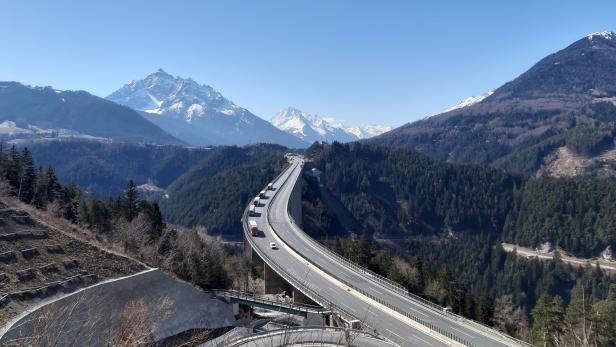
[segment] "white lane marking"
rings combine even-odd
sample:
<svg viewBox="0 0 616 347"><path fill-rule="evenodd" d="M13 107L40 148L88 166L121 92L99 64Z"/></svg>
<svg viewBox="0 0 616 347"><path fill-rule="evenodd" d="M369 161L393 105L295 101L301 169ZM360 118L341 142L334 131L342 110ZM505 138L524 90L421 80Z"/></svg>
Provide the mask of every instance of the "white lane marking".
<svg viewBox="0 0 616 347"><path fill-rule="evenodd" d="M358 299L384 312L390 316L396 317L408 325L414 327L419 332L423 333L432 338L440 342L444 342L448 343L445 336L431 330L427 327L418 323L395 311L354 290L348 290L349 288L340 280L315 266L314 268L314 272L335 286L339 287ZM303 256L291 248L286 246L287 253L298 260L303 264L306 260ZM271 228L269 228L274 239L280 244L286 245L286 242L275 231L271 230L274 226L269 222ZM283 204L286 211L289 200L285 193L286 200L285 198ZM286 193L288 185L287 187L285 183L281 188ZM280 196L276 196L271 199L272 203ZM268 223L267 218L266 219L266 223ZM296 226L293 224L292 228Z"/></svg>
<svg viewBox="0 0 616 347"><path fill-rule="evenodd" d="M423 342L428 345L433 346L433 344L421 338L416 335L412 334L412 337L417 339Z"/></svg>
<svg viewBox="0 0 616 347"><path fill-rule="evenodd" d="M427 319L425 320L431 321L431 317L425 314L421 311L416 309L415 306L409 306L412 312L420 315Z"/></svg>
<svg viewBox="0 0 616 347"><path fill-rule="evenodd" d="M395 335L397 337L402 340L404 340L404 338L396 333L392 331L391 330L386 328L385 330L388 331L391 335Z"/></svg>
<svg viewBox="0 0 616 347"><path fill-rule="evenodd" d="M463 331L452 326L450 326L451 329L456 331L469 337L474 339L475 338L474 336L467 333Z"/></svg>

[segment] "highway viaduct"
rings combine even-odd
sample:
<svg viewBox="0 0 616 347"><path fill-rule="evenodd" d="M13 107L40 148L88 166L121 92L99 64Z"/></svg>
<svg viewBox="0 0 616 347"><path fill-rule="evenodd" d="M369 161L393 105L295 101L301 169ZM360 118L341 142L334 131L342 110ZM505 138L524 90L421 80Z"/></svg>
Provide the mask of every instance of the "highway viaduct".
<svg viewBox="0 0 616 347"><path fill-rule="evenodd" d="M335 318L328 322L333 325L343 325L368 331L401 346L530 346L525 343L488 327L451 313L436 305L410 293L403 287L341 258L311 238L302 230L301 207L301 177L304 161L302 156L289 156L289 165L273 182L273 190L269 190L256 208L254 216L249 216L247 207L243 217L245 248L255 267L263 273L265 293L289 293L295 303L317 304L330 311ZM256 220L259 230L258 236L251 236L248 220ZM277 250L269 247L273 241L277 246Z"/></svg>

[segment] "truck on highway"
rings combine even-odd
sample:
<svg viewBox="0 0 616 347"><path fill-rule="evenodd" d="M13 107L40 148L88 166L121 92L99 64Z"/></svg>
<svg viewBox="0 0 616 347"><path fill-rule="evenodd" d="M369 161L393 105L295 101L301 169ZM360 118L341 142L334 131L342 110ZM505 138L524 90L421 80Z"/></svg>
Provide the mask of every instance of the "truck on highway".
<svg viewBox="0 0 616 347"><path fill-rule="evenodd" d="M264 198L266 197L266 193L263 189L261 192L260 190L259 197L260 198Z"/></svg>
<svg viewBox="0 0 616 347"><path fill-rule="evenodd" d="M249 220L249 224L252 237L253 236L258 236L258 231L259 233L257 222L253 220Z"/></svg>
<svg viewBox="0 0 616 347"><path fill-rule="evenodd" d="M255 214L255 205L250 205L249 210L248 212L249 216L254 216Z"/></svg>
<svg viewBox="0 0 616 347"><path fill-rule="evenodd" d="M260 198L259 197L255 197L253 201L253 205L258 206L260 202Z"/></svg>
<svg viewBox="0 0 616 347"><path fill-rule="evenodd" d="M273 183L269 183L267 187L267 190L273 190Z"/></svg>

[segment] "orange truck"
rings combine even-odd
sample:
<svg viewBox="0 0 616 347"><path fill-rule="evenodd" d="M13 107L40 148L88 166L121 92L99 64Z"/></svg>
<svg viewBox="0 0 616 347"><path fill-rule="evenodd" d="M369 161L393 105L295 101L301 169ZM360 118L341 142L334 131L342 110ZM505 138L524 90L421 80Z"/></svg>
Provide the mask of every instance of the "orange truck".
<svg viewBox="0 0 616 347"><path fill-rule="evenodd" d="M253 236L257 236L259 231L258 228L256 221L252 220L249 220L249 224L252 237Z"/></svg>

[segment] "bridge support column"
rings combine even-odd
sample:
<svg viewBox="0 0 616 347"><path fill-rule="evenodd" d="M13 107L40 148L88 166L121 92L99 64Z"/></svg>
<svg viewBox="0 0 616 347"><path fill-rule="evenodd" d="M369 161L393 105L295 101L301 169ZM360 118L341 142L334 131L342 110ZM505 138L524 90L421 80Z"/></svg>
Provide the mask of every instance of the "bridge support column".
<svg viewBox="0 0 616 347"><path fill-rule="evenodd" d="M287 295L292 295L292 291L293 289L291 285L266 264L264 264L264 270L263 274L264 284L264 294L279 294L284 292Z"/></svg>
<svg viewBox="0 0 616 347"><path fill-rule="evenodd" d="M264 271L265 263L253 249L248 241L244 239L244 253L246 257L250 260L252 271L252 275L256 275L258 278L262 275Z"/></svg>
<svg viewBox="0 0 616 347"><path fill-rule="evenodd" d="M293 286L292 293L293 303L296 304L302 304L315 306L319 306L319 304L315 302L305 295L299 290L294 287Z"/></svg>
<svg viewBox="0 0 616 347"><path fill-rule="evenodd" d="M308 300L312 301L307 297L300 291L293 287L292 291L292 295L293 303L296 304L308 304Z"/></svg>

